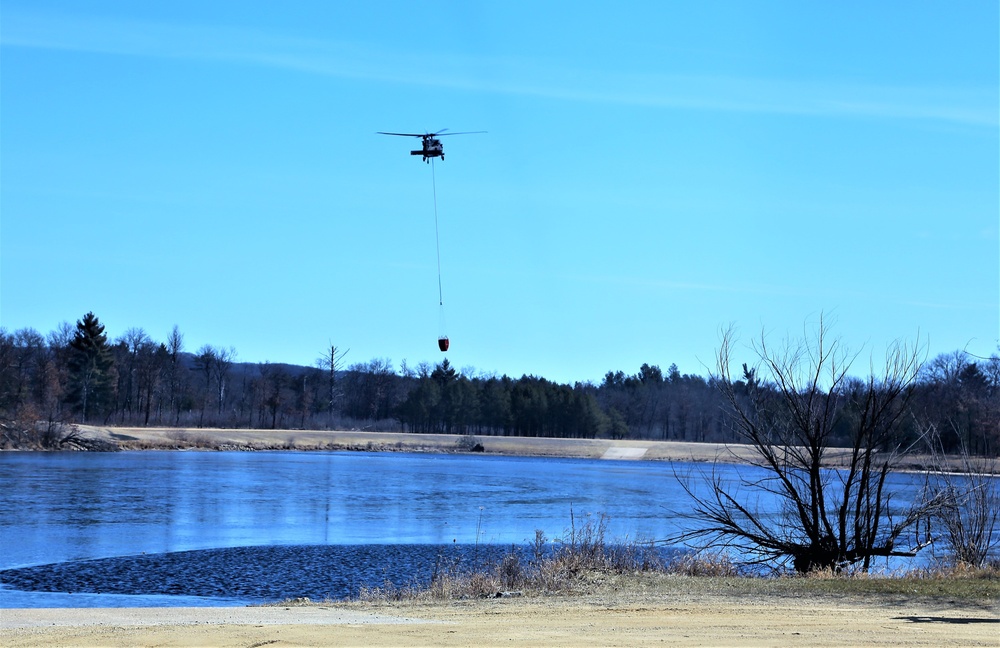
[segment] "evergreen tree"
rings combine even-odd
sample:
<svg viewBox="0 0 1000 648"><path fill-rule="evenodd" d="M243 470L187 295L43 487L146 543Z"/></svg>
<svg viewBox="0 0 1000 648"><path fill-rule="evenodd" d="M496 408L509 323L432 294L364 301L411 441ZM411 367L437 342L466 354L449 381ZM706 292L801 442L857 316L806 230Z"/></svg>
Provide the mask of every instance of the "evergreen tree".
<svg viewBox="0 0 1000 648"><path fill-rule="evenodd" d="M69 386L66 396L67 402L79 412L84 422L88 421L93 415L103 413L112 399L114 386L113 361L104 327L92 312L88 312L82 320L77 321L75 334L70 343L67 364L69 372Z"/></svg>

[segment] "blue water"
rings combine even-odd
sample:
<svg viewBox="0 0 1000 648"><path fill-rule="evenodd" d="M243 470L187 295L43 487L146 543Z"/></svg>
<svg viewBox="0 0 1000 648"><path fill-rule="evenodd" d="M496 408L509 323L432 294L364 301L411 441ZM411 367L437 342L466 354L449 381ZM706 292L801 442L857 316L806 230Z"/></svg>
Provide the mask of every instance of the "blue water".
<svg viewBox="0 0 1000 648"><path fill-rule="evenodd" d="M676 476L707 469L696 464L430 454L317 452L143 452L111 453L0 453L0 570L32 567L6 579L22 589L0 585L0 607L157 605L228 605L310 594L344 595L342 585L378 584L386 562L401 566L396 581L412 574L425 577L443 557L454 560L463 547L528 545L538 529L555 540L603 514L609 517L608 540L648 540L669 538L681 528L676 512L690 507ZM271 580L290 583L284 591L267 582L269 564L292 572L334 571L326 581L311 584L273 572ZM240 565L263 565L259 581L242 582Z"/></svg>

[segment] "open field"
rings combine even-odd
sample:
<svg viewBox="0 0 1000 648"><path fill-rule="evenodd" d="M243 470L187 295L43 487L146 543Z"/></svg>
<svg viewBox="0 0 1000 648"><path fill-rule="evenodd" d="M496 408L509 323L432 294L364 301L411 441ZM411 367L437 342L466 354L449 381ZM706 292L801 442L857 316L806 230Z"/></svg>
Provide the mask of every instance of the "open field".
<svg viewBox="0 0 1000 648"><path fill-rule="evenodd" d="M754 457L751 448L743 445L670 441L593 439L563 439L532 437L475 436L391 432L185 428L138 428L77 426L84 437L110 442L124 449L298 450L335 450L393 452L469 452L474 443L482 444L485 455L530 456L599 459L743 463ZM934 464L929 456L911 455L899 464L900 470L923 470ZM829 465L833 467L846 463L848 449L831 449L828 453Z"/></svg>
<svg viewBox="0 0 1000 648"><path fill-rule="evenodd" d="M132 646L491 646L506 645L585 646L969 646L997 646L1000 629L996 581L981 584L982 592L966 597L884 592L864 581L825 582L818 579L733 579L655 575L608 576L578 594L433 602L419 601L240 608L58 610L0 610L0 626L7 646Z"/></svg>

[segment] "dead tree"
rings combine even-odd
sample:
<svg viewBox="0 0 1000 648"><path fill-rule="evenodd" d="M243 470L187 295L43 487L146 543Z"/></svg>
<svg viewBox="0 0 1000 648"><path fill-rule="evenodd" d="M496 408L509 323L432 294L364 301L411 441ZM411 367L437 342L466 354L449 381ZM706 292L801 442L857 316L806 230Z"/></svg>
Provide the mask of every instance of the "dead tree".
<svg viewBox="0 0 1000 648"><path fill-rule="evenodd" d="M815 333L801 341L787 341L778 349L771 348L764 334L750 347L756 359L754 366L743 365L741 374L734 378L731 368L735 335L732 328L724 332L717 356L717 374L713 377L725 400L729 423L738 438L753 449L753 469L743 470L737 480L724 480L718 471L709 476L708 496L688 483L683 485L694 500L694 512L687 516L692 523L680 539L686 542L733 549L751 562L792 565L797 572L853 567L868 571L875 557L912 556L922 547L916 540L910 547L898 547L904 532L929 515L938 503L928 499L897 509L886 481L903 449L900 425L920 364L920 349L899 343L888 350L884 366L862 380L850 378L848 373L857 356L846 351L838 340L831 340L821 319ZM836 469L830 455L835 443L838 447Z"/></svg>
<svg viewBox="0 0 1000 648"><path fill-rule="evenodd" d="M349 350L341 350L331 343L329 348L316 362L317 366L327 372L328 379L327 386L327 397L328 427L334 424L340 392L339 386L337 382L337 374L341 369L343 359Z"/></svg>

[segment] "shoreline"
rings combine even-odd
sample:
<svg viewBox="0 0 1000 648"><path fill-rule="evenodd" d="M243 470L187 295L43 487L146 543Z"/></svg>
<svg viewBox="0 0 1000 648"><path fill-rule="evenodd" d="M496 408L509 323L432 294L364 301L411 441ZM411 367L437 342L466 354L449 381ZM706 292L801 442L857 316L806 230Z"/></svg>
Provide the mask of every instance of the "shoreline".
<svg viewBox="0 0 1000 648"><path fill-rule="evenodd" d="M73 425L82 439L119 450L151 451L338 451L479 454L486 456L535 457L630 461L655 461L705 463L750 464L756 456L750 445L681 441L589 439L567 438L375 432L352 430L329 430L132 427ZM929 455L915 454L904 458L896 468L896 472L925 472L936 470L935 459ZM847 465L850 455L849 448L830 448L827 453L826 467L835 468ZM948 457L946 466L961 474L961 457ZM1000 458L982 460L994 471L1000 471ZM29 450L2 450L1 452L33 451Z"/></svg>
<svg viewBox="0 0 1000 648"><path fill-rule="evenodd" d="M200 428L133 428L77 426L84 438L113 443L123 450L182 449L269 451L295 450L302 451L348 451L453 453L511 456L595 459L689 461L701 462L728 459L727 463L742 463L750 457L747 446L727 446L723 444L667 441L589 439L441 434L423 434L400 432L374 432L351 430L283 430Z"/></svg>

